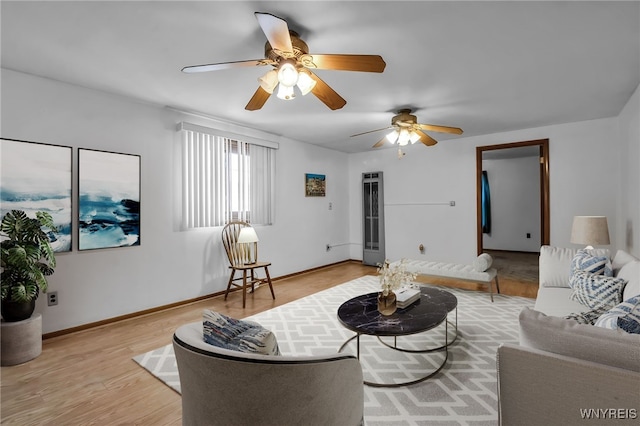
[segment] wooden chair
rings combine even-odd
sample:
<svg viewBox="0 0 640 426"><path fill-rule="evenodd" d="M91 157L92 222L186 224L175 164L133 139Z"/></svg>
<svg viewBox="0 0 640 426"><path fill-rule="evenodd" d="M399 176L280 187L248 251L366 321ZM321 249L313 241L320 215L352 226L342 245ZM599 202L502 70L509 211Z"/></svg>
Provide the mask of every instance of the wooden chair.
<svg viewBox="0 0 640 426"><path fill-rule="evenodd" d="M275 296L268 268L272 264L269 262L257 262L257 243L237 243L242 228L250 226L247 222L237 221L228 223L223 229L222 234L223 244L230 264L231 274L225 294L225 301L232 286L242 288L243 296L243 309L246 304L246 295L247 287L250 286L252 293L255 289L255 284L259 284L264 283L268 284L274 300ZM258 278L254 270L264 268L266 278ZM242 277L235 277L236 272L242 272ZM246 276L249 271L250 277ZM241 279L242 283L238 283Z"/></svg>

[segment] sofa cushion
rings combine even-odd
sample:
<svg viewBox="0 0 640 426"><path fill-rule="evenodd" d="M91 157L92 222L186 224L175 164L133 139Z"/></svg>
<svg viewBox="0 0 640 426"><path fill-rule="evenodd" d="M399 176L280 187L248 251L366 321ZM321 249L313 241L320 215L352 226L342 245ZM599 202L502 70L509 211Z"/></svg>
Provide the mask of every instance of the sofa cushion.
<svg viewBox="0 0 640 426"><path fill-rule="evenodd" d="M640 371L640 335L626 333L619 330L610 330L583 324L579 324L575 321L549 316L529 308L524 308L520 314L520 345L558 354L634 371Z"/></svg>
<svg viewBox="0 0 640 426"><path fill-rule="evenodd" d="M616 277L627 280L627 283L624 289L623 294L623 299L625 300L629 299L634 296L640 295L640 260L632 260L620 268Z"/></svg>
<svg viewBox="0 0 640 426"><path fill-rule="evenodd" d="M571 299L592 309L603 307L612 307L621 302L623 291L626 281L623 279L592 274L584 271L577 271L570 277L570 286L573 290Z"/></svg>
<svg viewBox="0 0 640 426"><path fill-rule="evenodd" d="M636 261L640 260L623 250L618 250L615 255L612 261L612 265L614 276L617 276L620 269L626 264L632 261Z"/></svg>
<svg viewBox="0 0 640 426"><path fill-rule="evenodd" d="M568 287L539 287L535 303L534 309L547 315L563 317L573 313L578 313L589 310L589 308L577 302L570 300L573 290Z"/></svg>
<svg viewBox="0 0 640 426"><path fill-rule="evenodd" d="M269 330L254 322L238 320L210 310L203 310L203 339L208 344L226 349L250 353L254 353L266 355L280 355L279 349L275 335Z"/></svg>
<svg viewBox="0 0 640 426"><path fill-rule="evenodd" d="M572 260L570 268L570 275L572 275L579 270L598 275L612 276L613 274L610 259L606 256L597 256L590 253L586 250L582 249L577 251Z"/></svg>
<svg viewBox="0 0 640 426"><path fill-rule="evenodd" d="M627 315L640 303L640 296L636 296L622 302L614 307L602 313L602 314L596 321L594 325L600 327L614 330L618 328L618 319Z"/></svg>
<svg viewBox="0 0 640 426"><path fill-rule="evenodd" d="M541 287L569 287L568 283L571 269L571 262L577 251L576 249L555 247L553 246L542 246L540 251L539 266L539 278ZM610 256L608 249L590 249L586 251L595 256Z"/></svg>

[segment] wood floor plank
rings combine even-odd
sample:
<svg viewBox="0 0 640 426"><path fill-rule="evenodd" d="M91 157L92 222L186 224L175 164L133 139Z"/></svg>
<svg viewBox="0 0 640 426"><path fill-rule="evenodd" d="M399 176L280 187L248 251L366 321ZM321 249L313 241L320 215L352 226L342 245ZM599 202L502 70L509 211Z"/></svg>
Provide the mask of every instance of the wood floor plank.
<svg viewBox="0 0 640 426"><path fill-rule="evenodd" d="M238 292L231 293L226 301L221 296L130 319L44 340L42 355L26 364L1 368L0 391L1 425L102 425L125 424L148 425L181 425L181 400L179 395L136 364L131 357L170 343L174 330L182 324L201 320L202 309L212 309L236 318L244 318L365 275L376 275L376 268L356 262L348 262L274 281L276 300L272 300L269 290L264 285L248 296L246 308L242 310L242 295ZM522 291L516 283L502 293L528 296L529 290ZM466 283L449 281L446 285L463 287Z"/></svg>

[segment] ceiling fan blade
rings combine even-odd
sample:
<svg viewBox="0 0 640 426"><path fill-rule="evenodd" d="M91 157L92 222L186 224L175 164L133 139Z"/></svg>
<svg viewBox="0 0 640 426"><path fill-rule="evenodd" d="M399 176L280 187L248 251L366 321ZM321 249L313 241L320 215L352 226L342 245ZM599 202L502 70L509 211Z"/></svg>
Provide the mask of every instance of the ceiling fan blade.
<svg viewBox="0 0 640 426"><path fill-rule="evenodd" d="M284 52L293 52L293 48L287 22L283 19L268 13L254 12L257 20L272 48Z"/></svg>
<svg viewBox="0 0 640 426"><path fill-rule="evenodd" d="M462 129L454 127L440 126L436 125L424 124L416 124L420 129L444 133L458 134L462 134L463 133Z"/></svg>
<svg viewBox="0 0 640 426"><path fill-rule="evenodd" d="M271 95L260 86L258 88L244 109L251 111L257 110L261 109Z"/></svg>
<svg viewBox="0 0 640 426"><path fill-rule="evenodd" d="M421 131L415 132L420 136L420 140L423 144L428 146L432 146L438 143L437 141L427 134Z"/></svg>
<svg viewBox="0 0 640 426"><path fill-rule="evenodd" d="M362 55L340 54L311 54L313 64L319 69L343 70L348 71L375 72L380 73L384 71L386 64L381 56L377 55Z"/></svg>
<svg viewBox="0 0 640 426"><path fill-rule="evenodd" d="M385 136L375 144L374 143L373 148L377 148L382 146L387 141L386 136Z"/></svg>
<svg viewBox="0 0 640 426"><path fill-rule="evenodd" d="M311 91L319 99L332 110L340 109L346 104L346 100L344 99L328 85L314 73L310 71L310 75L316 84Z"/></svg>
<svg viewBox="0 0 640 426"><path fill-rule="evenodd" d="M222 63L187 66L182 68L182 72L189 73L194 73L214 71L234 68L254 66L265 65L264 60L248 60L244 61L226 62Z"/></svg>
<svg viewBox="0 0 640 426"><path fill-rule="evenodd" d="M387 127L380 129L373 130L356 134L349 136L352 137L353 137L367 134L381 131L386 130L393 128L393 126L388 126L390 127Z"/></svg>

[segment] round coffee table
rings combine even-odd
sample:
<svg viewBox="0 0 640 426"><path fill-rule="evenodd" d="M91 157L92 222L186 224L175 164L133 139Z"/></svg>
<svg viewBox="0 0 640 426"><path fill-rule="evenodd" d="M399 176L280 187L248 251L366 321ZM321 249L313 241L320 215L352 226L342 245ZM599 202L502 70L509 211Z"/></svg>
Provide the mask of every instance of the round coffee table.
<svg viewBox="0 0 640 426"><path fill-rule="evenodd" d="M384 383L365 380L366 385L380 387L395 387L418 383L425 380L439 372L446 363L448 355L448 347L457 337L457 299L454 295L447 291L431 287L421 287L421 296L419 300L405 308L399 308L394 314L387 316L380 314L377 309L377 293L371 293L355 297L342 304L338 310L338 320L348 329L353 331L357 334L350 338L339 348L340 353L355 339L356 343L356 356L360 360L360 335L366 335L375 336L384 346L400 352L427 354L438 352L444 352L443 360L436 366L435 370L421 375L417 378L395 383ZM445 323L444 341L442 345L436 347L420 348L406 348L398 345L398 337L414 335L432 330ZM449 342L447 315L456 309L456 337ZM393 344L384 341L384 337L393 337Z"/></svg>

